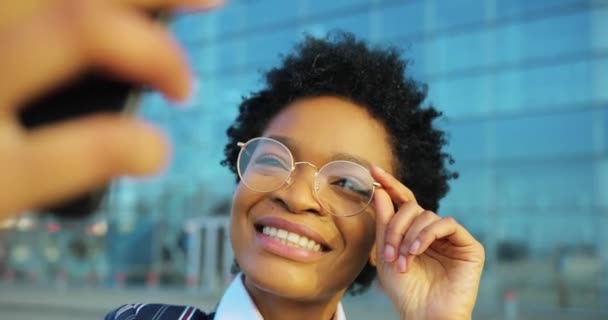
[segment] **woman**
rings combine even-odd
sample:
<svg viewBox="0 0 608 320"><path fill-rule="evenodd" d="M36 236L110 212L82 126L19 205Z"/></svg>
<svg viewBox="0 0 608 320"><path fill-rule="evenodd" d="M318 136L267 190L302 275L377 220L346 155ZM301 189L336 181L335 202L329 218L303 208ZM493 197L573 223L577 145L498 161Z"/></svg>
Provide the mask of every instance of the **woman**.
<svg viewBox="0 0 608 320"><path fill-rule="evenodd" d="M340 301L346 292L358 293L368 289L376 274L401 319L471 319L484 261L484 248L454 218L437 216L438 203L448 190L448 180L456 176L444 166L452 158L441 150L446 141L443 132L434 128L431 122L441 114L434 109L421 107L426 93L416 82L404 76L406 64L396 49L373 49L346 33L323 39L309 37L284 59L283 64L266 74L266 87L242 101L236 121L229 129L224 164L237 174L238 185L233 200L231 219L231 243L241 272L223 296L214 314L206 316L196 310L200 318L231 319L346 319ZM163 313L161 319L175 319L192 309L165 305L128 305L108 315L107 319L146 318Z"/></svg>

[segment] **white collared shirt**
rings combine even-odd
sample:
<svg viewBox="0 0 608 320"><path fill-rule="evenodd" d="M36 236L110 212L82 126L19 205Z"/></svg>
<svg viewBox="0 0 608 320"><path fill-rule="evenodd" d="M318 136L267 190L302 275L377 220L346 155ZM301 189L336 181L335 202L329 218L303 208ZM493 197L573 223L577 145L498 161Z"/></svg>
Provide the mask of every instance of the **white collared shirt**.
<svg viewBox="0 0 608 320"><path fill-rule="evenodd" d="M232 282L221 299L217 308L214 319L217 320L263 320L263 318L244 286L242 273L239 273ZM335 316L335 320L346 320L342 304L339 302Z"/></svg>

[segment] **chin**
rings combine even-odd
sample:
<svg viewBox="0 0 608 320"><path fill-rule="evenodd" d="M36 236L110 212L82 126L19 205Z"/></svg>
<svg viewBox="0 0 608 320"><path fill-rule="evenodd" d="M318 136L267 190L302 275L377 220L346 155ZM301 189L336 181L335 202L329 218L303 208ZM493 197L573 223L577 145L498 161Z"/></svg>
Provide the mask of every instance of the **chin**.
<svg viewBox="0 0 608 320"><path fill-rule="evenodd" d="M333 289L326 286L331 283L330 279L324 279L323 274L327 274L328 270L319 270L322 269L311 265L304 266L295 262L272 257L249 257L239 260L239 264L243 273L245 274L246 279L258 289L267 293L293 300L302 301L313 301L327 299L336 295L340 290L340 288Z"/></svg>

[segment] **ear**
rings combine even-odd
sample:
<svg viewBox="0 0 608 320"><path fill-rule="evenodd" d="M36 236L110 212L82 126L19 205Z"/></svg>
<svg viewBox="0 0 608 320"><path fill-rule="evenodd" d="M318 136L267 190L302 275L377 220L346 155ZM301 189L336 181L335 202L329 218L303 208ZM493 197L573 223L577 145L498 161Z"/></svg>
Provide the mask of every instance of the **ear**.
<svg viewBox="0 0 608 320"><path fill-rule="evenodd" d="M374 243L372 248L370 252L369 261L370 264L374 267L378 266L377 265L377 248L376 243Z"/></svg>

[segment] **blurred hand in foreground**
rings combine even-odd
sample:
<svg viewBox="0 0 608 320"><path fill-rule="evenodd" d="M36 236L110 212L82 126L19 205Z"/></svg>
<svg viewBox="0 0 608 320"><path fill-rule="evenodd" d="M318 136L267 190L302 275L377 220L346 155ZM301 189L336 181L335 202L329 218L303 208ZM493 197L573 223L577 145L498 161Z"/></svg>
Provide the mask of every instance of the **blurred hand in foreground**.
<svg viewBox="0 0 608 320"><path fill-rule="evenodd" d="M56 87L92 67L106 70L118 78L151 86L173 100L185 100L190 93L192 76L186 59L171 35L163 28L147 18L144 12L160 10L208 10L221 5L223 1L213 0L19 0L0 2L0 103L0 219L9 217L23 211L55 203L101 186L114 177L122 175L144 175L154 173L163 167L168 157L168 143L159 131L139 120L115 114L95 115L51 125L30 131L24 130L17 117L19 107L28 101Z"/></svg>

